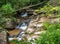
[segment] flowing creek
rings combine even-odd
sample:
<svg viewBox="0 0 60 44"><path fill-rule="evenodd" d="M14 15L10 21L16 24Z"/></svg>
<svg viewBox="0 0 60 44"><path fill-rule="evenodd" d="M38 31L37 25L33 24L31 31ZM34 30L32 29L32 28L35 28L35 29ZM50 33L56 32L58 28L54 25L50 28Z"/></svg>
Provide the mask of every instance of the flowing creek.
<svg viewBox="0 0 60 44"><path fill-rule="evenodd" d="M51 23L60 22L60 18L56 18L56 16L51 17L53 16L49 17L51 16L45 17L47 16L42 16L39 14L35 15L32 15L28 18L26 20L22 20L22 22L17 25L15 29L16 30L11 31L10 36L8 38L9 41L14 40L22 41L20 40L22 40L30 42L32 40L33 40L32 43L33 44L35 44L34 41L39 38L41 34L46 32L43 27L43 23L47 21L47 22ZM29 16L26 12L25 14L23 14L20 16L25 18ZM53 18L54 18L54 19L53 20ZM12 44L12 43L11 42L11 44Z"/></svg>
<svg viewBox="0 0 60 44"><path fill-rule="evenodd" d="M41 22L38 22L38 20L40 18L39 15L35 15L33 20L33 17L30 18L21 22L21 23L16 26L16 30L19 30L14 32L14 33L16 32L16 33L18 33L17 35L13 35L13 36L10 35L8 38L9 41L11 41L11 40L17 40L20 41L20 40L30 41L30 40L34 40L37 39L42 32L44 32L44 31L40 31L44 29L42 28L43 24ZM25 17L29 15L26 13L22 15L21 15L21 17ZM32 16L33 16L33 15ZM13 32L12 32L13 33ZM19 33L18 33L19 32Z"/></svg>

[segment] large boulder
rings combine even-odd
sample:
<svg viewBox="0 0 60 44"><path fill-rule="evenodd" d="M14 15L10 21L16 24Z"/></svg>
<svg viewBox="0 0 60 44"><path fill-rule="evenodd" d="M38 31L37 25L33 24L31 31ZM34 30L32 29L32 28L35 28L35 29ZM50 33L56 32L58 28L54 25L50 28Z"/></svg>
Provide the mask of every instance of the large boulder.
<svg viewBox="0 0 60 44"><path fill-rule="evenodd" d="M17 23L14 23L11 19L7 18L6 20L6 24L4 25L6 25L6 29L11 29L15 28L15 24Z"/></svg>
<svg viewBox="0 0 60 44"><path fill-rule="evenodd" d="M0 44L7 44L7 33L4 31L3 30L0 34Z"/></svg>
<svg viewBox="0 0 60 44"><path fill-rule="evenodd" d="M22 31L18 29L14 29L14 30L8 32L9 34L9 36L15 36L15 37Z"/></svg>

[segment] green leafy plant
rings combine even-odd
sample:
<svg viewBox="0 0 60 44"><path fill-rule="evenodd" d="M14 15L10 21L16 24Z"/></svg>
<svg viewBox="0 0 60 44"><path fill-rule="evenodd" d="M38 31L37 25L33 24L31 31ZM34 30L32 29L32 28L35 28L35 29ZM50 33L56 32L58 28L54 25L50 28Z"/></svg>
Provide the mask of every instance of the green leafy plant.
<svg viewBox="0 0 60 44"><path fill-rule="evenodd" d="M41 35L43 36L39 37L41 38L37 40L36 43L37 44L60 44L59 40L60 42L60 30L55 30L52 32L47 32L44 34Z"/></svg>
<svg viewBox="0 0 60 44"><path fill-rule="evenodd" d="M1 10L1 11L4 15L5 16L9 17L13 15L11 14L15 11L14 10L11 5L12 4L5 4L7 5L2 5Z"/></svg>
<svg viewBox="0 0 60 44"><path fill-rule="evenodd" d="M34 11L38 13L43 12L44 13L45 12L47 16L51 16L56 14L59 18L60 16L60 6L56 5L58 6L52 6L50 1L45 4L47 5L43 5L45 6L39 8L36 10Z"/></svg>
<svg viewBox="0 0 60 44"><path fill-rule="evenodd" d="M45 28L47 29L45 34L44 32L40 37L40 38L36 40L36 44L60 44L60 23L55 23L57 24L50 24L48 27L48 24L45 24ZM47 27L46 28L46 26L47 26Z"/></svg>
<svg viewBox="0 0 60 44"><path fill-rule="evenodd" d="M16 44L32 44L32 43L21 40L22 41L14 40L10 42L14 42Z"/></svg>

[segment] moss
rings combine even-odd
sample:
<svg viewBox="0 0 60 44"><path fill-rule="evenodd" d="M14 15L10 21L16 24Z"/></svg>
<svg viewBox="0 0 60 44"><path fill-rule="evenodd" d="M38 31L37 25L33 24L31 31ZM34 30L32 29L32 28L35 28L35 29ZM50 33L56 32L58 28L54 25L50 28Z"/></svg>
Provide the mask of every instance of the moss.
<svg viewBox="0 0 60 44"><path fill-rule="evenodd" d="M46 12L47 17L48 16L58 14L56 15L60 16L60 6L53 6L52 7L51 2L47 2L46 5L41 8L41 7L35 10L36 13L44 12L42 13Z"/></svg>
<svg viewBox="0 0 60 44"><path fill-rule="evenodd" d="M19 40L15 40L11 41L11 43L18 44L31 44L31 42L23 41L24 40L18 41Z"/></svg>

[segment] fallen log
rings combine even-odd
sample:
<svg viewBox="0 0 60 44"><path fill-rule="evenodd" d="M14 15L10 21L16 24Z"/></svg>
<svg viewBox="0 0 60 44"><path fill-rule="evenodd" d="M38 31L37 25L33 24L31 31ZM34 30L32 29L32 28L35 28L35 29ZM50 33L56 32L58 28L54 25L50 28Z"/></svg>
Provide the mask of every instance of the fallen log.
<svg viewBox="0 0 60 44"><path fill-rule="evenodd" d="M32 5L25 7L19 9L16 11L20 10L27 9L40 5L46 2L47 1L45 1L34 5Z"/></svg>

